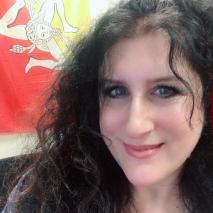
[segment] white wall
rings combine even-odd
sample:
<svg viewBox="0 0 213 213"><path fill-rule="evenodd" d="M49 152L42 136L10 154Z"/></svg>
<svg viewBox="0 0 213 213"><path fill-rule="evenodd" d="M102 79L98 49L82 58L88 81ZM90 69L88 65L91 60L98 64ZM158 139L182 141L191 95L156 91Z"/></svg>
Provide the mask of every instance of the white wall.
<svg viewBox="0 0 213 213"><path fill-rule="evenodd" d="M24 133L22 134L0 134L0 159L18 155L23 154L29 153L36 143L36 137L35 133Z"/></svg>

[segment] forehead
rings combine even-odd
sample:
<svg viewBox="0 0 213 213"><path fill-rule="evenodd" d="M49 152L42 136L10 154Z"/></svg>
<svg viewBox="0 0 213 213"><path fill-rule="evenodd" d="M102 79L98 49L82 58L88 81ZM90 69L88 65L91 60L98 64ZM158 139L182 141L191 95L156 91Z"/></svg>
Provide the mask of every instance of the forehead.
<svg viewBox="0 0 213 213"><path fill-rule="evenodd" d="M151 69L156 63L161 66L165 66L167 64L169 51L169 38L162 34L163 33L159 33L155 32L157 33L152 33L139 36L122 40L115 44L111 50L109 56L109 61L111 65L118 66L124 64L124 66L128 63L132 62L132 66L140 64L144 66L146 66Z"/></svg>
<svg viewBox="0 0 213 213"><path fill-rule="evenodd" d="M169 75L174 75L169 64L170 38L166 34L162 32L157 31L150 33L131 38L121 40L113 46L107 57L106 65L105 70L105 75L115 78L118 77L118 78L125 77L125 75L131 75L137 74L136 79L141 75L145 79L150 80L161 77L166 77ZM176 72L185 80L193 83L195 79L199 79L197 74L192 70L186 61L183 57L177 57L174 62L174 67Z"/></svg>

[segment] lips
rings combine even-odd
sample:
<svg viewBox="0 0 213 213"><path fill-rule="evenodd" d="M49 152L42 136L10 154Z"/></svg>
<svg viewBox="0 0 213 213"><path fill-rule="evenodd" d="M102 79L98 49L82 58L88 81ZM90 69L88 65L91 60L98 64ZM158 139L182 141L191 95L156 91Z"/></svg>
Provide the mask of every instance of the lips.
<svg viewBox="0 0 213 213"><path fill-rule="evenodd" d="M135 158L142 159L151 157L158 153L158 152L161 148L163 144L163 143L156 144L150 145L135 145L125 144L124 142L124 146L126 153L127 151L127 154Z"/></svg>

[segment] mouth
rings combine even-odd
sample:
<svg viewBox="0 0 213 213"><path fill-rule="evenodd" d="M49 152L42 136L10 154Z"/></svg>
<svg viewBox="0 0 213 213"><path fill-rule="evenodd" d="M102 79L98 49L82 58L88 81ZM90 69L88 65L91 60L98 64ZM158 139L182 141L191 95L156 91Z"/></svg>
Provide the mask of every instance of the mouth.
<svg viewBox="0 0 213 213"><path fill-rule="evenodd" d="M149 158L155 155L159 152L162 147L164 143L155 144L151 145L132 145L123 143L125 151L128 152L126 153L132 157L139 159L144 159Z"/></svg>

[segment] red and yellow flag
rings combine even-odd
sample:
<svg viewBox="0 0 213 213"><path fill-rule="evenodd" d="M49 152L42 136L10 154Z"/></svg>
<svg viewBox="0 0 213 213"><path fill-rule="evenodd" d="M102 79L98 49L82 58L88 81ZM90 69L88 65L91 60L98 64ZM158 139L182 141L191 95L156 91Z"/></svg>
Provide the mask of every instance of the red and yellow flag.
<svg viewBox="0 0 213 213"><path fill-rule="evenodd" d="M21 132L34 131L33 127L39 116L42 110L40 108L47 93L47 88L51 85L60 69L60 65L65 59L68 51L72 50L72 44L91 26L91 22L94 17L94 0L1 0L0 15L0 45L1 49L0 54L0 132ZM97 3L102 1L100 0Z"/></svg>

